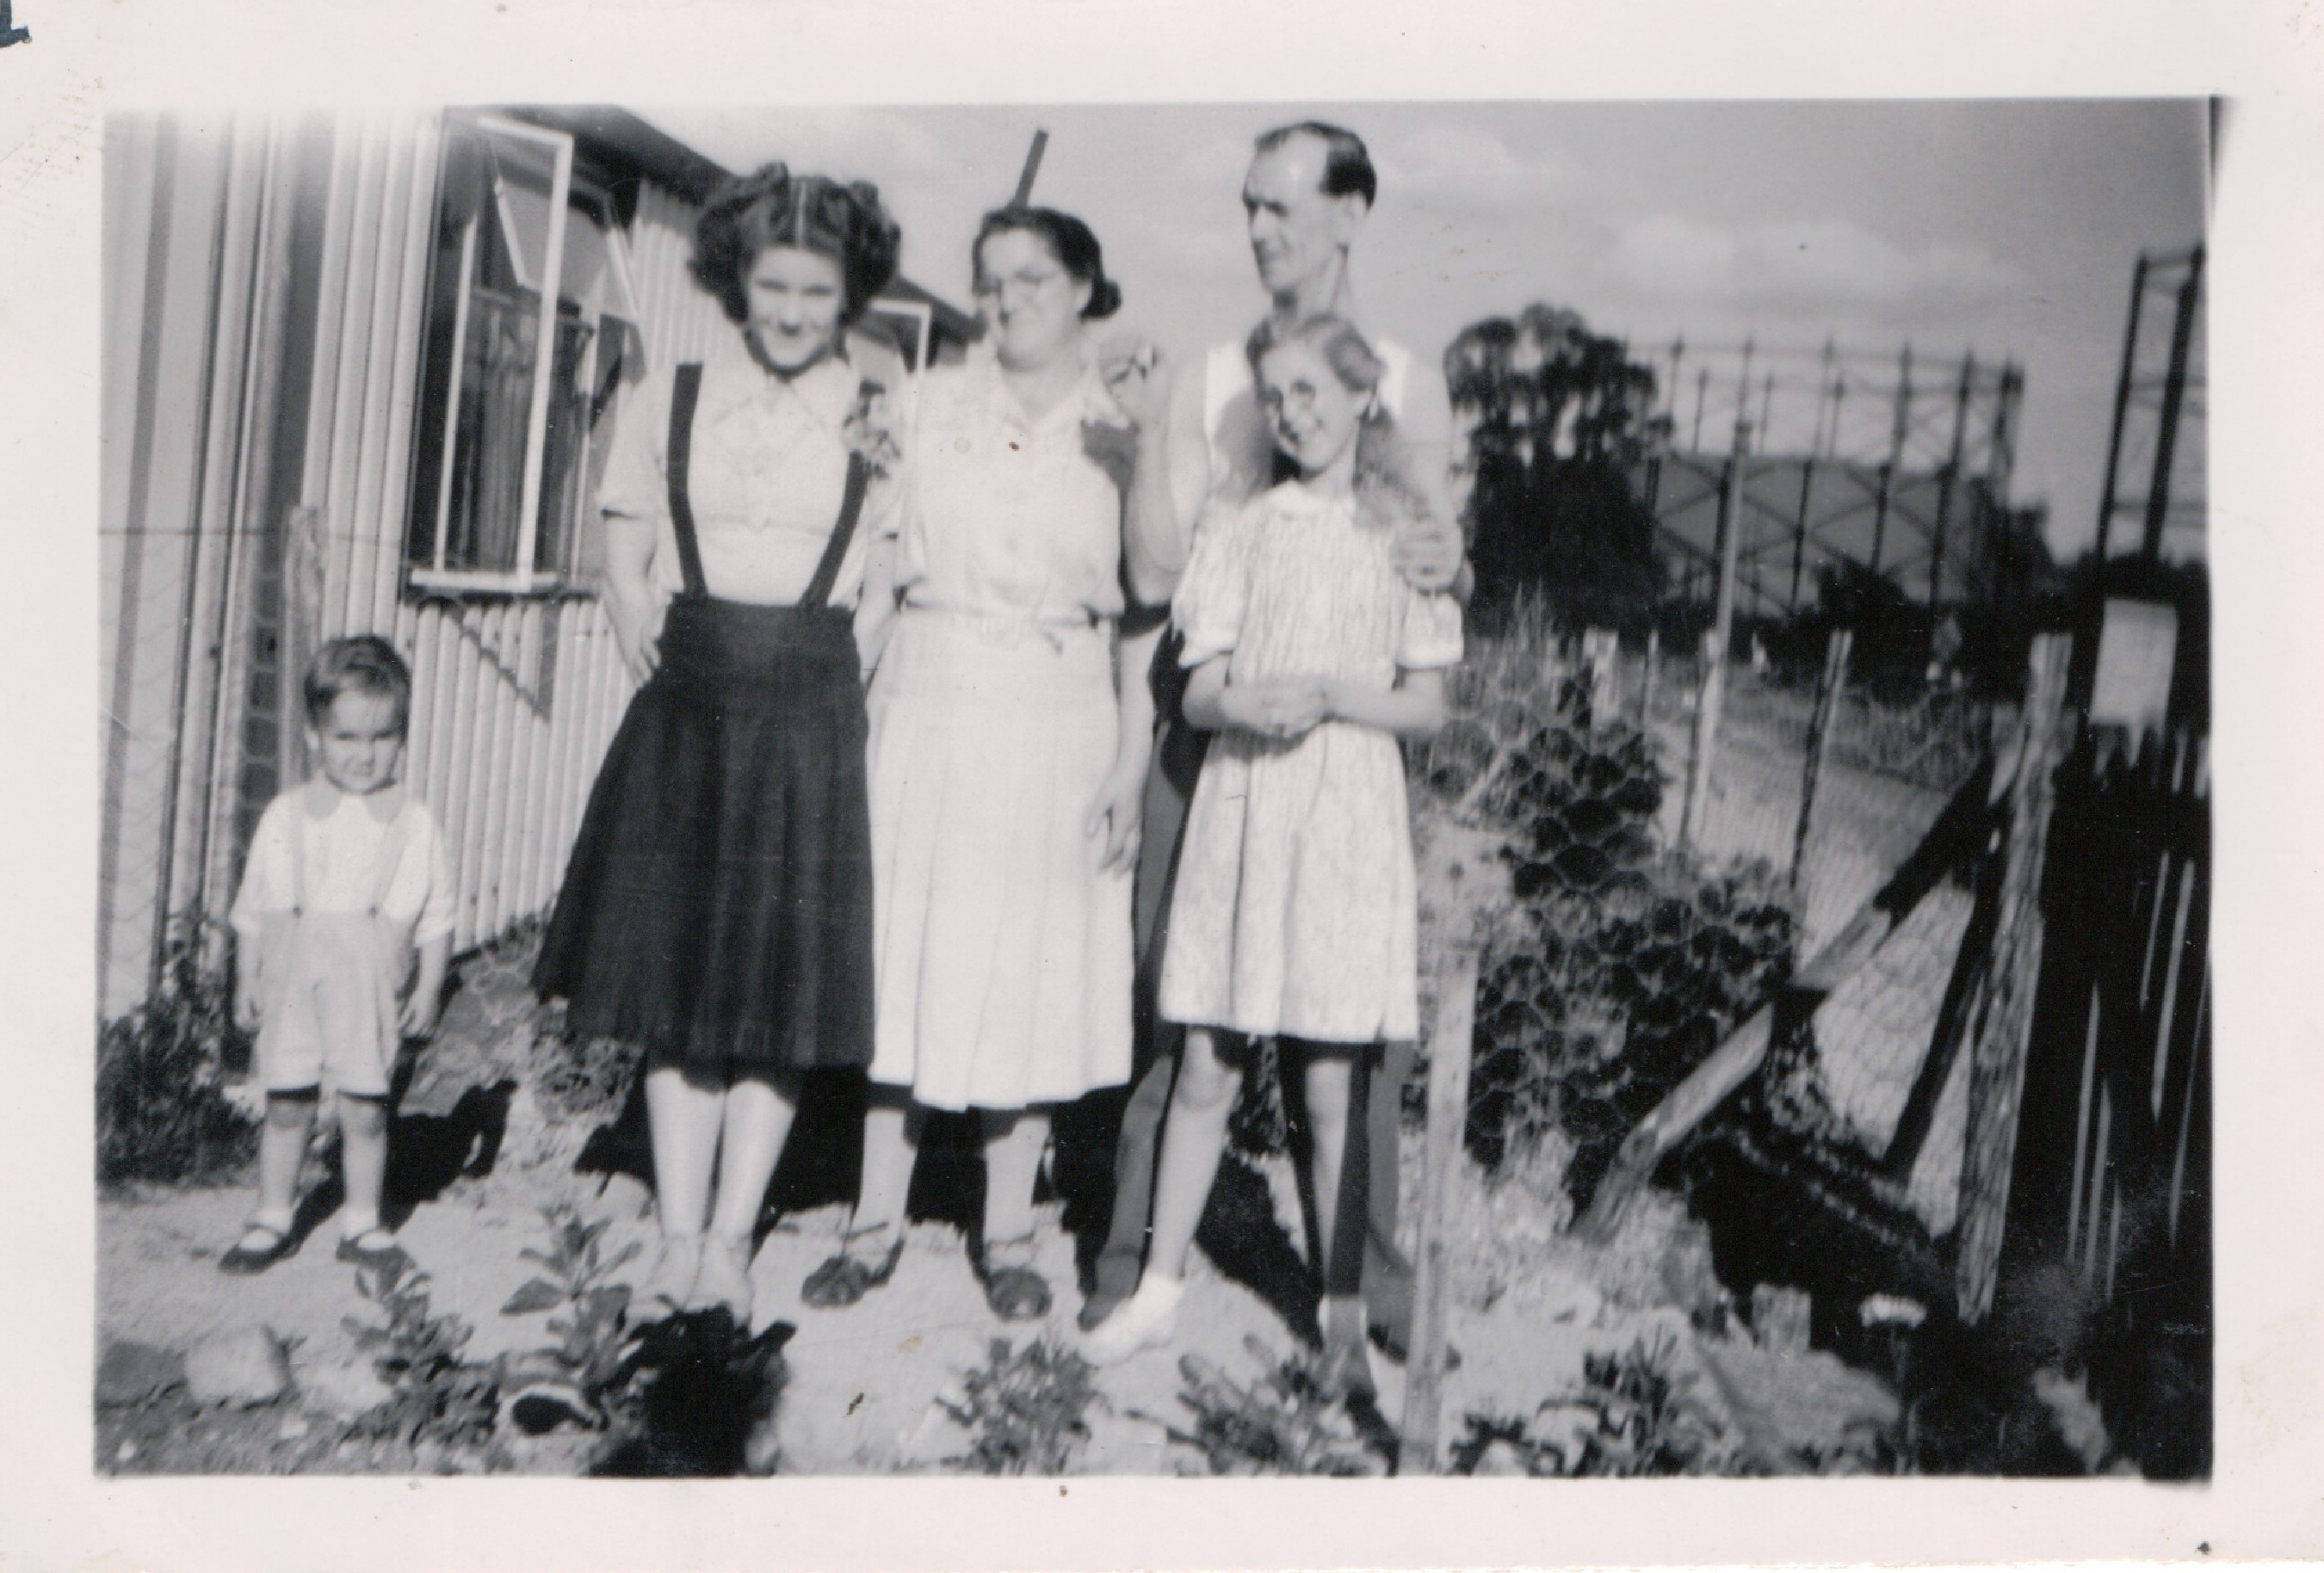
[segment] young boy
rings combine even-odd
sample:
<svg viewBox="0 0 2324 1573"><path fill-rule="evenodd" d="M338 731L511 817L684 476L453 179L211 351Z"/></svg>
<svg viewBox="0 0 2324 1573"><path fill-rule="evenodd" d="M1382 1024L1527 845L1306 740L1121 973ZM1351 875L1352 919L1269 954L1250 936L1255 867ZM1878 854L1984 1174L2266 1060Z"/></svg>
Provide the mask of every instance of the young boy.
<svg viewBox="0 0 2324 1573"><path fill-rule="evenodd" d="M295 1184L326 1082L338 1096L345 1193L338 1259L374 1267L401 1254L380 1218L390 1079L402 1038L428 1036L437 1022L453 924L452 880L441 834L429 809L401 785L412 685L409 667L384 639L370 636L333 640L318 652L303 681L308 746L319 774L272 802L258 826L231 919L238 937L237 1021L257 1033L256 1064L268 1097L260 1145L260 1202L241 1239L219 1259L225 1273L259 1273L293 1252Z"/></svg>

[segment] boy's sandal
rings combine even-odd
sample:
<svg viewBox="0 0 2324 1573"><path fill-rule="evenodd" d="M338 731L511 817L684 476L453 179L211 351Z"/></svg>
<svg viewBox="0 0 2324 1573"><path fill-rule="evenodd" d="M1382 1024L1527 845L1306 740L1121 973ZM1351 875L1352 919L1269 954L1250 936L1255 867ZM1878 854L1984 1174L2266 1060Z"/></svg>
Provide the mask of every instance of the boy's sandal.
<svg viewBox="0 0 2324 1573"><path fill-rule="evenodd" d="M391 1264L409 1260L409 1256L384 1228L374 1227L355 1236L341 1237L335 1255L339 1261L375 1270L383 1269Z"/></svg>
<svg viewBox="0 0 2324 1573"><path fill-rule="evenodd" d="M1047 1280L1030 1265L1034 1254L1034 1241L1030 1237L986 1247L982 1270L989 1308L1005 1321L1035 1320L1047 1315L1053 1301Z"/></svg>
<svg viewBox="0 0 2324 1573"><path fill-rule="evenodd" d="M299 1243L290 1232L265 1223L254 1221L247 1225L243 1237L217 1259L219 1271L239 1276L257 1274L295 1253Z"/></svg>
<svg viewBox="0 0 2324 1573"><path fill-rule="evenodd" d="M855 1253L856 1242L888 1232L889 1226L881 1224L844 1232L840 1251L818 1266L803 1283L801 1293L802 1303L813 1309L844 1309L858 1303L870 1291L885 1284L895 1272L905 1241L900 1227L883 1259L875 1262Z"/></svg>

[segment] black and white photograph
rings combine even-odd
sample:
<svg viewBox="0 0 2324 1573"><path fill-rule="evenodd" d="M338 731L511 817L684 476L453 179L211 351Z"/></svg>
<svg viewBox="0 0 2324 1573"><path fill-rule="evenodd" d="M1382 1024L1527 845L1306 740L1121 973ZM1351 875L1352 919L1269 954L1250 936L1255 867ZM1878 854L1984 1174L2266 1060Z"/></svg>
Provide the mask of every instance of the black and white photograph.
<svg viewBox="0 0 2324 1573"><path fill-rule="evenodd" d="M897 1517L869 1482L1042 1481L1470 1477L1553 1515L1561 1480L1908 1478L2213 1490L2269 1367L2220 1354L2238 1292L2213 1242L2264 1216L2214 1104L2215 1021L2227 1010L2240 1097L2304 1028L2254 1026L2213 851L2269 835L2213 745L2213 711L2251 703L2215 684L2213 566L2260 548L2214 502L2212 294L2233 319L2239 263L2214 225L2237 102L2200 89L2063 93L1448 94L1040 93L809 91L791 60L784 87L485 92L492 72L445 68L437 92L85 93L72 138L9 124L0 163L75 160L89 186L87 557L56 731L95 741L77 906L78 1124L44 1136L88 1221L69 1419L56 1439L99 1493L275 1477L513 1491L562 1479L582 1514L643 1482L853 1477L852 1513Z"/></svg>
<svg viewBox="0 0 2324 1573"><path fill-rule="evenodd" d="M2204 103L2093 103L1245 106L776 111L497 106L398 114L134 114L106 123L105 810L100 914L98 1467L126 1472L2090 1474L2200 1480L2210 1467Z"/></svg>

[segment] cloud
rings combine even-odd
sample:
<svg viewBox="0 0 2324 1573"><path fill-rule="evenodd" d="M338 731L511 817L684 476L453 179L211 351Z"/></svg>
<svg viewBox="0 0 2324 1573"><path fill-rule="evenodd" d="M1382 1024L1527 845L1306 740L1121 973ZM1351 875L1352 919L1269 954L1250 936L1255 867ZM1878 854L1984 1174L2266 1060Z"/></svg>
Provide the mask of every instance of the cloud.
<svg viewBox="0 0 2324 1573"><path fill-rule="evenodd" d="M1605 263L1629 294L1745 309L1788 312L1808 309L1910 318L1990 306L2028 287L2024 269L1978 246L1943 242L1907 248L1847 220L1825 218L1725 225L1661 214L1619 226Z"/></svg>
<svg viewBox="0 0 2324 1573"><path fill-rule="evenodd" d="M1474 124L1440 123L1375 140L1376 160L1386 197L1436 211L1499 213L1570 196L1581 186L1582 171L1576 164L1545 143L1534 147L1521 159L1498 133Z"/></svg>

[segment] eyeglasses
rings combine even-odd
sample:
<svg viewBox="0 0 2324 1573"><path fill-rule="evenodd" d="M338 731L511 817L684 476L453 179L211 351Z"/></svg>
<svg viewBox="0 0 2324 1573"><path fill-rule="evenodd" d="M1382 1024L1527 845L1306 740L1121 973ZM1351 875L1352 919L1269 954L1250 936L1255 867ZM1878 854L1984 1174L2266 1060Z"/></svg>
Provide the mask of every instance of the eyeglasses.
<svg viewBox="0 0 2324 1573"><path fill-rule="evenodd" d="M1038 298L1051 286L1065 276L1060 269L1040 271L1022 271L1001 279L981 274L973 284L973 296L980 300L1020 300Z"/></svg>

